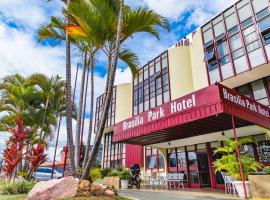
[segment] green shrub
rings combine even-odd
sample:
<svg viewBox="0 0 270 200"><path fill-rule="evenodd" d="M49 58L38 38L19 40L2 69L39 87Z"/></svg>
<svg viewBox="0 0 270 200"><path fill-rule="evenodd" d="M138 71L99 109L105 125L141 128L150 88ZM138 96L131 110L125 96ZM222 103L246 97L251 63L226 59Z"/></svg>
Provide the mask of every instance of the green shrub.
<svg viewBox="0 0 270 200"><path fill-rule="evenodd" d="M125 168L122 166L118 166L117 169L117 170L120 174Z"/></svg>
<svg viewBox="0 0 270 200"><path fill-rule="evenodd" d="M119 176L120 173L116 170L114 170L110 172L109 175L110 176L116 177Z"/></svg>
<svg viewBox="0 0 270 200"><path fill-rule="evenodd" d="M27 182L29 181L23 180L21 181L20 181L16 183L15 184L15 188L18 194L25 194L29 193L34 186L35 184L35 182L33 181Z"/></svg>
<svg viewBox="0 0 270 200"><path fill-rule="evenodd" d="M121 172L120 177L120 179L125 180L129 180L131 177L130 171L125 169Z"/></svg>
<svg viewBox="0 0 270 200"><path fill-rule="evenodd" d="M263 170L265 174L269 174L270 176L270 166L266 166L266 168L265 166Z"/></svg>
<svg viewBox="0 0 270 200"><path fill-rule="evenodd" d="M14 186L15 185L10 184L8 181L4 181L2 184L3 191L3 195L10 195L17 194L17 192Z"/></svg>
<svg viewBox="0 0 270 200"><path fill-rule="evenodd" d="M30 192L33 187L34 187L35 183L36 182L32 181L29 182L25 180L21 180L17 182L16 182L13 184L6 181L2 183L3 190L3 194L6 195L22 194L26 194Z"/></svg>
<svg viewBox="0 0 270 200"><path fill-rule="evenodd" d="M111 168L105 168L100 171L101 173L101 178L107 177L112 170Z"/></svg>
<svg viewBox="0 0 270 200"><path fill-rule="evenodd" d="M91 170L90 173L91 180L94 181L102 177L101 169L99 168L95 168Z"/></svg>

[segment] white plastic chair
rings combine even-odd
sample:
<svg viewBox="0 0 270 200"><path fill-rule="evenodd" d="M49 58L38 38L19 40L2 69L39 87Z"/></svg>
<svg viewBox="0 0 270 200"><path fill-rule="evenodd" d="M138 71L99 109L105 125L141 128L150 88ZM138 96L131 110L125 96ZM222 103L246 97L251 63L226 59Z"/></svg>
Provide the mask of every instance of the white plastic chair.
<svg viewBox="0 0 270 200"><path fill-rule="evenodd" d="M225 194L236 194L236 190L235 188L234 181L235 181L233 177L229 176L224 172L221 172L222 177L223 177L225 188Z"/></svg>
<svg viewBox="0 0 270 200"><path fill-rule="evenodd" d="M168 183L170 190L173 183L173 185L175 189L177 184L179 188L180 184L184 190L183 178L184 180L184 174L182 173L175 173L171 174L168 174Z"/></svg>

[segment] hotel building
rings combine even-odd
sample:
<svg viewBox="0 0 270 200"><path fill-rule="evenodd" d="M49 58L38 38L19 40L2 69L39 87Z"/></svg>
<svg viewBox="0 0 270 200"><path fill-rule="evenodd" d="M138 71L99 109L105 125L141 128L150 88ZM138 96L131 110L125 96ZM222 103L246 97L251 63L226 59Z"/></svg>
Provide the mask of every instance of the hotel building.
<svg viewBox="0 0 270 200"><path fill-rule="evenodd" d="M270 21L270 0L240 0L207 22L173 46L140 68L139 76L130 83L115 86L103 140L103 146L102 167L129 166L134 163L139 163L145 173L154 172L158 173L181 172L185 174L185 186L198 188L203 187L210 187L214 189L224 188L223 180L220 174L215 173L211 163L220 156L212 153L217 147L225 145L221 140L225 137L233 138L233 125L236 129L238 137L252 136L258 143L245 145L240 153L251 153L255 159L266 165L270 165L270 142L266 133L270 126ZM96 113L96 126L97 126L104 99L103 95L97 98Z"/></svg>

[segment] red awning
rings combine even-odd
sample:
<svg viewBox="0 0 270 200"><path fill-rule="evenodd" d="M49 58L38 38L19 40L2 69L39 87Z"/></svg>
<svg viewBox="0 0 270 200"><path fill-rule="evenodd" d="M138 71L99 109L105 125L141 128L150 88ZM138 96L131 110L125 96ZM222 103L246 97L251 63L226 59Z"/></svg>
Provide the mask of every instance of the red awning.
<svg viewBox="0 0 270 200"><path fill-rule="evenodd" d="M236 127L241 127L254 124L270 129L270 112L269 108L251 99L241 95L234 91L220 84L216 84L192 93L135 116L119 123L115 125L113 139L114 142L121 142L145 145L163 142L191 137L204 134L232 129L231 116L235 116L235 123Z"/></svg>

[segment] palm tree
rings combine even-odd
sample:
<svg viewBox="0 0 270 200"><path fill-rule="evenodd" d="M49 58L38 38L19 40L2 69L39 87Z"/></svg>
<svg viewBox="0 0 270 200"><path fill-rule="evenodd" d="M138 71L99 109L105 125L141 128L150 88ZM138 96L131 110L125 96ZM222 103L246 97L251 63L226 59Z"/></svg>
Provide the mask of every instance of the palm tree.
<svg viewBox="0 0 270 200"><path fill-rule="evenodd" d="M119 18L117 32L116 37L115 48L114 57L112 65L110 75L111 73L111 77L109 77L109 81L108 88L105 101L104 110L101 117L103 119L103 118L107 119L108 109L109 111L110 102L114 84L114 81L119 52L120 46L120 38L122 27L123 10L124 4L124 0L121 0L120 3ZM99 131L98 132L90 157L87 161L84 172L83 173L81 178L86 179L90 170L92 163L93 163L96 156L95 154L97 154L101 139L103 135L103 131L102 131L101 135ZM100 123L99 127L105 127L106 120L102 120L101 121L101 125Z"/></svg>
<svg viewBox="0 0 270 200"><path fill-rule="evenodd" d="M47 25L43 25L39 30L39 40L42 40L50 38L58 42L64 41L64 29L67 29L71 37L72 42L80 49L85 52L88 51L89 56L89 60L91 71L91 82L92 84L90 104L90 120L86 150L86 154L85 158L87 158L90 150L92 127L92 120L94 92L94 81L93 70L94 66L95 56L98 51L103 45L103 41L106 37L105 33L102 37L95 40L94 34L98 34L100 36L99 32L105 32L102 29L102 23L96 22L92 17L88 20L89 15L93 16L95 14L91 7L90 7L82 1L83 2L72 3L68 12L72 18L73 25L69 27L65 26L64 20L60 18L54 17L51 18L51 22ZM80 130L82 114L82 105L83 85L81 85L81 91L79 103L78 107L77 126L75 140L75 153L76 167L78 167L79 154L80 150L80 145L79 141L80 135ZM134 53L128 49L122 49L121 52L120 57L123 61L129 65L132 71L135 71L138 64L138 59L135 53ZM75 25L80 23L83 28L83 33L75 34L74 29L78 32ZM84 21L80 20L80 18L84 18ZM85 73L82 73L83 78ZM85 67L85 60L84 62L83 62ZM78 21L77 23L76 18ZM84 83L84 81L81 82Z"/></svg>
<svg viewBox="0 0 270 200"><path fill-rule="evenodd" d="M0 98L0 113L2 114L0 121L1 130L8 131L6 127L11 127L15 125L15 118L19 117L23 120L25 125L29 127L29 131L26 143L26 151L30 145L41 143L46 146L45 139L53 133L54 129L56 129L57 119L60 114L65 114L63 111L65 107L64 98L64 87L65 83L59 76L48 78L47 76L40 74L35 74L26 78L18 74L10 76L6 76L0 86L2 94ZM43 136L37 139L37 135L38 130L42 130ZM23 171L27 171L27 160L25 162ZM20 170L22 170L22 163L20 166Z"/></svg>
<svg viewBox="0 0 270 200"><path fill-rule="evenodd" d="M63 41L67 42L66 43L66 114L67 134L67 138L68 148L70 167L72 175L76 177L77 175L74 158L74 147L73 143L72 122L72 111L73 105L72 101L71 76L71 51L70 53L71 41L70 36L64 28L66 25L71 23L71 18L67 15L66 24L65 19L64 19L60 17L51 17L51 22L50 24L41 26L38 32L39 34L39 42L46 39L51 39L57 41L59 44ZM67 6L70 4L71 0L67 0L66 2Z"/></svg>
<svg viewBox="0 0 270 200"><path fill-rule="evenodd" d="M85 167L83 174L83 178L86 178L89 171L93 164L93 162L97 155L98 149L103 133L105 126L110 101L114 84L115 73L117 64L118 56L120 56L119 51L121 44L127 39L137 32L147 32L153 35L159 39L159 35L157 31L156 27L161 27L170 30L168 21L166 19L150 10L145 8L139 8L135 10L132 10L124 5L124 1L120 1L119 12L119 17L116 13L114 20L108 20L113 23L108 26L113 27L114 25L115 19L118 19L118 26L116 35L114 31L112 31L108 34L105 47L105 51L108 57L108 62L107 77L105 90L106 98L105 96L104 108L101 119L99 125L97 134L93 149ZM117 11L119 1L110 1L110 7L112 11ZM105 8L100 12L104 17L105 13L109 13ZM138 71L134 68L131 70L135 76ZM93 0L90 2L94 2L97 6L97 1ZM112 27L110 30L114 30Z"/></svg>
<svg viewBox="0 0 270 200"><path fill-rule="evenodd" d="M83 68L82 75L80 92L78 108L77 121L76 127L75 142L75 166L77 170L80 166L80 137L82 121L83 105L84 90L85 88L85 79L87 63L87 51L84 51L83 54ZM86 91L85 91L86 94L88 92Z"/></svg>
<svg viewBox="0 0 270 200"><path fill-rule="evenodd" d="M45 114L40 115L42 116L41 129L40 139L45 139L49 134L50 136L51 132L48 132L50 127L48 127L48 125L47 121L50 117L52 115L56 118L60 118L60 115L65 115L64 108L65 110L65 81L61 80L61 77L57 75L58 76L51 76L50 78L45 75L41 74L34 74L29 77L29 81L31 85L35 86L39 93L40 99L45 107L43 105L43 109L39 109ZM57 124L56 122L55 125Z"/></svg>

